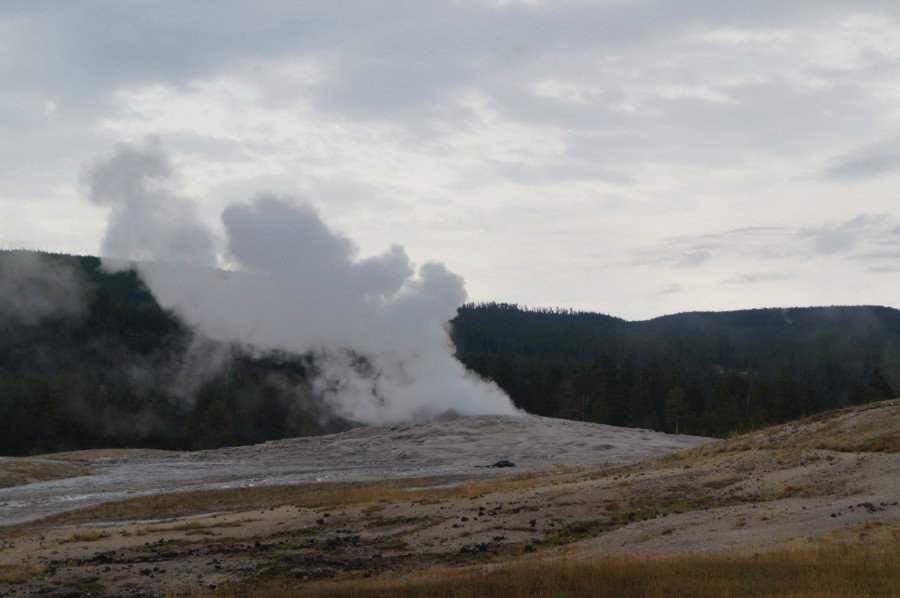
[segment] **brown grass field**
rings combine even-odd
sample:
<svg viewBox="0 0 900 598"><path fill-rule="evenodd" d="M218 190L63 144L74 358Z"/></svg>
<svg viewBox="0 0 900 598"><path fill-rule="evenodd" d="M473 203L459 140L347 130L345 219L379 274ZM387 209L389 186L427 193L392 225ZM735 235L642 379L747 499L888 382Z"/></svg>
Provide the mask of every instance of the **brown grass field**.
<svg viewBox="0 0 900 598"><path fill-rule="evenodd" d="M456 598L484 596L535 597L593 596L608 597L636 596L653 597L683 596L718 598L724 596L760 597L789 596L844 597L850 596L894 597L900 587L900 543L895 538L861 546L840 542L799 550L776 550L759 553L729 552L699 555L688 554L659 557L617 556L580 559L576 557L528 558L489 568L436 568L404 575L388 575L372 579L317 582L304 587L286 582L278 582L259 588L237 587L218 591L200 592L200 596L267 598L310 597L379 596Z"/></svg>
<svg viewBox="0 0 900 598"><path fill-rule="evenodd" d="M567 466L548 472L505 470L492 477L458 475L410 477L399 479L288 485L167 493L114 501L15 525L0 526L0 596L200 596L205 597L388 596L900 596L900 399L838 411L630 464ZM61 473L43 463L41 471ZM17 476L28 468L16 462Z"/></svg>

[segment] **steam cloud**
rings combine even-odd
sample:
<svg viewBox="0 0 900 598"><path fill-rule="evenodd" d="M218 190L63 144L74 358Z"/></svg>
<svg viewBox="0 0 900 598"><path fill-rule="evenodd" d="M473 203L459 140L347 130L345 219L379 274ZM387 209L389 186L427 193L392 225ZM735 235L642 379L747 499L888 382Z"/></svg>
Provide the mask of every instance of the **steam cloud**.
<svg viewBox="0 0 900 598"><path fill-rule="evenodd" d="M282 196L260 195L246 203L232 203L223 212L225 258L236 271L213 268L216 238L197 218L190 202L166 189L173 170L158 144L150 143L141 146L121 145L110 159L96 164L90 174L90 195L93 202L112 208L103 247L107 255L130 260L155 260L134 263L159 302L210 338L261 350L279 350L315 355L316 374L313 387L343 416L356 421L378 424L430 417L449 409L468 414L511 414L517 411L500 388L471 374L455 359L446 326L465 297L463 280L434 261L415 268L401 246L395 245L379 256L360 258L353 242L329 229L311 206Z"/></svg>
<svg viewBox="0 0 900 598"><path fill-rule="evenodd" d="M77 275L67 264L59 263L32 252L6 252L0 260L0 324L9 323L30 326L36 325L48 319L81 316L84 310L83 288Z"/></svg>
<svg viewBox="0 0 900 598"><path fill-rule="evenodd" d="M173 174L173 169L158 141L150 140L142 147L122 145L111 159L94 167L90 176L90 198L96 204L112 208L103 244L104 251L107 255L133 260L185 261L210 265L215 263L212 235L198 219L192 204L169 191L166 186Z"/></svg>

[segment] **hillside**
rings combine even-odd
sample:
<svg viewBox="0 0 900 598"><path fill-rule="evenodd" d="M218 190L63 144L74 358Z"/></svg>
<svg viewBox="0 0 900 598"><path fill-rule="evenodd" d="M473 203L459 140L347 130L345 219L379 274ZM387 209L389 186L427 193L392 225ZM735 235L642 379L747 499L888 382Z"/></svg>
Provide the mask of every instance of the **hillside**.
<svg viewBox="0 0 900 598"><path fill-rule="evenodd" d="M15 455L78 449L135 446L174 449L200 449L347 429L311 392L305 372L309 364L302 356L248 353L240 347L218 344L193 333L174 314L161 308L134 269L106 273L97 258L4 251L0 253L0 454Z"/></svg>
<svg viewBox="0 0 900 598"><path fill-rule="evenodd" d="M532 413L619 425L714 435L771 424L828 409L894 397L893 384L900 379L900 311L888 307L864 306L759 309L729 312L683 313L633 323L606 315L558 310L527 310L512 304L463 305L452 325L458 358L468 367L497 381L518 404Z"/></svg>

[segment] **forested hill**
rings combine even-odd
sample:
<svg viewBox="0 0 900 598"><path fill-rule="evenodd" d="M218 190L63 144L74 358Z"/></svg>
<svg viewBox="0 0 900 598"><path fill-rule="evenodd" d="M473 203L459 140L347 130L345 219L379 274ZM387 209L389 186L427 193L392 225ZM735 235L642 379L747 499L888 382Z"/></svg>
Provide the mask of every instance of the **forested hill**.
<svg viewBox="0 0 900 598"><path fill-rule="evenodd" d="M173 314L161 308L135 271L105 272L98 258L46 254L21 251L0 251L0 456L103 447L151 447L175 449L194 449L253 443L280 438L337 431L348 427L313 394L307 374L310 363L302 356L275 354L255 355L193 335Z"/></svg>
<svg viewBox="0 0 900 598"><path fill-rule="evenodd" d="M606 315L565 310L528 310L513 304L464 304L452 324L458 358L469 368L498 382L519 406L537 414L672 431L717 434L778 422L816 411L895 396L891 385L900 379L900 310L875 306L753 309L740 311L682 313L634 323Z"/></svg>
<svg viewBox="0 0 900 598"><path fill-rule="evenodd" d="M316 364L310 355L253 354L194 335L175 315L161 308L135 271L105 272L97 258L0 250L0 456L86 448L134 446L180 449L208 448L341 430L351 424L335 416L309 383ZM784 420L819 410L894 396L892 385L900 383L900 311L882 307L836 307L679 314L637 323L606 315L565 310L529 310L506 304L463 305L451 326L458 358L469 368L501 385L520 407L537 414L672 431L715 435Z"/></svg>

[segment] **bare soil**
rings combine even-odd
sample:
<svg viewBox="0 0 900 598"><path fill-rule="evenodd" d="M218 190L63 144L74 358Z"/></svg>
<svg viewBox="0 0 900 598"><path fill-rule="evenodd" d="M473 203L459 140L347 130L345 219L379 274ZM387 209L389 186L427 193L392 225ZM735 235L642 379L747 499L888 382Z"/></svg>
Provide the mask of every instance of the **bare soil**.
<svg viewBox="0 0 900 598"><path fill-rule="evenodd" d="M0 479L21 481L0 491L0 596L108 596L188 594L204 588L284 579L299 584L322 578L354 577L418 570L438 565L479 565L504 562L526 554L559 557L738 550L760 551L802 542L861 541L900 533L900 453L889 440L900 435L900 401L895 400L842 411L724 441L525 416L458 418L418 425L358 429L342 434L200 453L110 452L44 456L29 478L27 460L0 459ZM516 467L491 467L501 461L512 462ZM46 460L66 466L47 467Z"/></svg>

